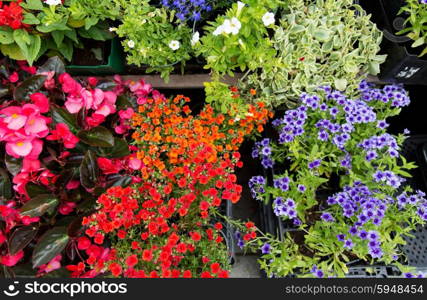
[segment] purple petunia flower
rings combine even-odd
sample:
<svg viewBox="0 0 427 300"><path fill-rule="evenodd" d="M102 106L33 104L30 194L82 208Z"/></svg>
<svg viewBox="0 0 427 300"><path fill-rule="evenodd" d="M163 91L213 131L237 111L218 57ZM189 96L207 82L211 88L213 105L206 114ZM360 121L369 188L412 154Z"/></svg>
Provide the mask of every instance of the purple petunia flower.
<svg viewBox="0 0 427 300"><path fill-rule="evenodd" d="M271 252L271 248L270 244L266 243L261 247L262 254L269 254Z"/></svg>

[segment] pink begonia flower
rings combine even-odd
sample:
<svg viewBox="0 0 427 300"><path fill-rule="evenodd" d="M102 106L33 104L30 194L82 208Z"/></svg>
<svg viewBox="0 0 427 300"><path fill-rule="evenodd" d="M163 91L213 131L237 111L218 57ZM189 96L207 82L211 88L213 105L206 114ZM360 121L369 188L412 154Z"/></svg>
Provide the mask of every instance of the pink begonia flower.
<svg viewBox="0 0 427 300"><path fill-rule="evenodd" d="M6 150L7 154L16 158L23 157L24 157L30 154L33 148L32 139L31 137L21 136L23 135L17 136L15 135L9 138L8 137L8 142L6 144Z"/></svg>
<svg viewBox="0 0 427 300"><path fill-rule="evenodd" d="M144 80L139 80L139 81L131 83L129 85L130 90L138 97L144 97L148 95L148 94L152 92L152 85L150 84L145 83Z"/></svg>
<svg viewBox="0 0 427 300"><path fill-rule="evenodd" d="M23 216L21 219L22 224L27 226L31 224L32 223L38 222L40 221L40 217L35 217Z"/></svg>
<svg viewBox="0 0 427 300"><path fill-rule="evenodd" d="M60 254L56 256L46 264L44 264L38 267L38 272L41 273L48 273L61 268L61 264L62 254L61 256Z"/></svg>
<svg viewBox="0 0 427 300"><path fill-rule="evenodd" d="M119 124L121 125L116 126L114 129L117 134L123 134L127 132L129 130L130 126Z"/></svg>
<svg viewBox="0 0 427 300"><path fill-rule="evenodd" d="M78 180L71 180L67 183L66 188L66 189L71 190L78 188L80 185L80 181Z"/></svg>
<svg viewBox="0 0 427 300"><path fill-rule="evenodd" d="M15 265L22 259L24 255L24 251L22 250L17 253L18 254L12 255L8 254L1 257L0 259L0 263L6 266L11 267Z"/></svg>
<svg viewBox="0 0 427 300"><path fill-rule="evenodd" d="M142 161L139 159L135 157L131 157L129 160L129 167L133 169L133 170L137 170L141 169Z"/></svg>
<svg viewBox="0 0 427 300"><path fill-rule="evenodd" d="M12 73L9 77L10 78L8 78L11 83L15 83L19 80L19 76L17 72L16 71Z"/></svg>
<svg viewBox="0 0 427 300"><path fill-rule="evenodd" d="M88 126L92 127L96 127L103 123L105 120L105 116L98 114L95 113L91 115L93 116L87 116L85 120Z"/></svg>
<svg viewBox="0 0 427 300"><path fill-rule="evenodd" d="M53 89L56 86L54 77L55 73L54 71L50 71L46 72L41 72L38 74L46 76L45 82L44 83L44 87L49 90Z"/></svg>
<svg viewBox="0 0 427 300"><path fill-rule="evenodd" d="M23 160L23 164L22 168L20 172L36 172L40 170L41 170L41 164L39 160L38 159L34 159L24 158Z"/></svg>
<svg viewBox="0 0 427 300"><path fill-rule="evenodd" d="M30 95L30 98L34 105L36 105L39 109L41 113L45 113L49 111L49 99L43 93L39 93L32 93L34 94Z"/></svg>
<svg viewBox="0 0 427 300"><path fill-rule="evenodd" d="M0 110L0 114L7 116L3 120L6 125L7 123L7 128L11 130L18 130L23 127L26 123L28 117L23 114L22 111L22 107L16 106L11 106Z"/></svg>
<svg viewBox="0 0 427 300"><path fill-rule="evenodd" d="M61 204L58 210L60 214L64 215L68 215L69 214L73 211L76 206L76 203L72 202L66 202Z"/></svg>
<svg viewBox="0 0 427 300"><path fill-rule="evenodd" d="M87 80L89 85L94 86L96 86L98 82L98 79L95 77L89 77Z"/></svg>
<svg viewBox="0 0 427 300"><path fill-rule="evenodd" d="M128 109L119 111L119 117L122 119L128 120L131 119L134 113L134 110L131 108L126 108Z"/></svg>
<svg viewBox="0 0 427 300"><path fill-rule="evenodd" d="M62 73L58 78L59 81L62 85L62 89L64 93L78 94L81 92L82 88L82 86L76 81L67 73Z"/></svg>
<svg viewBox="0 0 427 300"><path fill-rule="evenodd" d="M27 199L28 197L28 195L25 188L27 183L30 181L30 174L26 172L22 172L13 177L13 181L14 185L13 189L19 194L24 195Z"/></svg>
<svg viewBox="0 0 427 300"><path fill-rule="evenodd" d="M63 142L65 147L69 149L70 149L74 148L79 141L79 140L69 129L68 125L67 125L63 123L60 123L56 124L56 129L51 131L51 135L50 135L45 139L53 141L55 140L59 140Z"/></svg>
<svg viewBox="0 0 427 300"><path fill-rule="evenodd" d="M104 92L98 89L95 89L94 94L95 95L94 100L92 107L92 108L96 110L95 113L101 115L105 116L105 117L116 112L116 108L115 104L117 99L117 95L113 92L110 91Z"/></svg>
<svg viewBox="0 0 427 300"><path fill-rule="evenodd" d="M11 106L1 110L0 113L6 116L3 120L3 123L7 124L6 127L11 130L15 130L16 131L24 127L25 133L27 135L35 135L38 137L42 137L46 136L49 130L47 124L51 121L50 118L45 117L41 115L39 109L36 105L32 104L26 104L21 107L17 106Z"/></svg>

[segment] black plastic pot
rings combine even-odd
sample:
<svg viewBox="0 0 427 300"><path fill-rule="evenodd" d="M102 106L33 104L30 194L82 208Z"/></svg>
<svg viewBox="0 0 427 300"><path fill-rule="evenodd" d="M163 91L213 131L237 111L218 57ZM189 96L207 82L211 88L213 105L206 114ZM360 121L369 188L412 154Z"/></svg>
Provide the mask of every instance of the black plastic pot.
<svg viewBox="0 0 427 300"><path fill-rule="evenodd" d="M360 4L368 13L372 14L372 19L383 33L384 37L381 47L382 53L388 55L387 59L381 66L381 71L378 77L382 82L412 84L423 85L427 85L427 59L417 57L423 49L411 48L412 40L404 35L397 35L396 33L404 28L404 22L406 19L407 15L398 15L400 8L405 4L405 0L359 0Z"/></svg>

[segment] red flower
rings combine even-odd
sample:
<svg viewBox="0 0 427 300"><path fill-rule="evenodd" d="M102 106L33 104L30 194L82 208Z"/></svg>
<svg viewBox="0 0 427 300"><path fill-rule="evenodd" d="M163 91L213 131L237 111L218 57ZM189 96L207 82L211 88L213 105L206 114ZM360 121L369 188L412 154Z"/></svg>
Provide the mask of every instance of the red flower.
<svg viewBox="0 0 427 300"><path fill-rule="evenodd" d="M225 270L220 271L217 275L218 277L219 278L229 278L229 272Z"/></svg>
<svg viewBox="0 0 427 300"><path fill-rule="evenodd" d="M109 270L112 272L113 276L118 277L122 272L122 267L117 263L113 263L109 266Z"/></svg>
<svg viewBox="0 0 427 300"><path fill-rule="evenodd" d="M245 225L247 229L250 229L254 227L254 223L250 221L245 224Z"/></svg>
<svg viewBox="0 0 427 300"><path fill-rule="evenodd" d="M42 93L41 93L37 92L39 93L34 93L31 95L30 96L31 101L39 108L41 113L45 113L49 111L49 99Z"/></svg>
<svg viewBox="0 0 427 300"><path fill-rule="evenodd" d="M56 129L51 131L51 135L46 137L47 140L52 140L50 141L59 140L63 141L65 147L70 149L74 148L79 141L79 140L76 136L72 134L67 124L62 123L58 123L57 125L56 123Z"/></svg>
<svg viewBox="0 0 427 300"><path fill-rule="evenodd" d="M195 240L196 242L201 240L201 235L197 232L192 232L191 234L190 232L191 238L194 242Z"/></svg>
<svg viewBox="0 0 427 300"><path fill-rule="evenodd" d="M183 278L192 278L192 274L190 270L185 270L183 273Z"/></svg>
<svg viewBox="0 0 427 300"><path fill-rule="evenodd" d="M222 224L218 222L218 223L215 224L214 227L216 230L222 230L223 226Z"/></svg>
<svg viewBox="0 0 427 300"><path fill-rule="evenodd" d="M134 255L136 254L132 255L126 258L126 265L131 268L135 266L138 262L138 259L136 255Z"/></svg>
<svg viewBox="0 0 427 300"><path fill-rule="evenodd" d="M211 267L211 272L215 274L219 272L220 270L220 264L218 263L213 263L212 265L211 263L210 269Z"/></svg>
<svg viewBox="0 0 427 300"><path fill-rule="evenodd" d="M208 210L210 206L210 204L208 202L204 201L203 200L200 204L200 209L204 211L204 210Z"/></svg>
<svg viewBox="0 0 427 300"><path fill-rule="evenodd" d="M20 251L14 255L8 254L1 257L0 258L0 264L2 264L8 267L10 267L14 266L22 259L24 255L24 251L22 250Z"/></svg>
<svg viewBox="0 0 427 300"><path fill-rule="evenodd" d="M119 230L117 234L118 238L120 239L124 239L126 236L126 231L122 230Z"/></svg>
<svg viewBox="0 0 427 300"><path fill-rule="evenodd" d="M201 278L212 278L212 275L208 272L206 271L201 274Z"/></svg>
<svg viewBox="0 0 427 300"><path fill-rule="evenodd" d="M19 80L19 76L17 72L16 71L12 73L9 77L10 78L8 78L11 83L15 83Z"/></svg>
<svg viewBox="0 0 427 300"><path fill-rule="evenodd" d="M142 255L142 259L145 261L151 261L153 259L153 255L151 250L144 250Z"/></svg>
<svg viewBox="0 0 427 300"><path fill-rule="evenodd" d="M78 249L81 250L87 250L91 245L91 241L86 237L80 237L78 240Z"/></svg>

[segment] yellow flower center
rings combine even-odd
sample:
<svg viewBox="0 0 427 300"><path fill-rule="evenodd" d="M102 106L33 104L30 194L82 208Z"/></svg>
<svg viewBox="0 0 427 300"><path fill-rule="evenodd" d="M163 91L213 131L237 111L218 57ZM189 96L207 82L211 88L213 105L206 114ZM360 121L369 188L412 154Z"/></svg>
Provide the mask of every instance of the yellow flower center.
<svg viewBox="0 0 427 300"><path fill-rule="evenodd" d="M14 113L14 115L13 113L11 117L15 119L16 118L18 118L18 114Z"/></svg>
<svg viewBox="0 0 427 300"><path fill-rule="evenodd" d="M20 141L15 144L19 147L22 147L24 144L24 142Z"/></svg>

